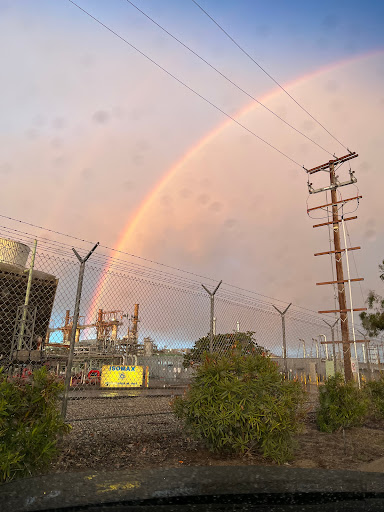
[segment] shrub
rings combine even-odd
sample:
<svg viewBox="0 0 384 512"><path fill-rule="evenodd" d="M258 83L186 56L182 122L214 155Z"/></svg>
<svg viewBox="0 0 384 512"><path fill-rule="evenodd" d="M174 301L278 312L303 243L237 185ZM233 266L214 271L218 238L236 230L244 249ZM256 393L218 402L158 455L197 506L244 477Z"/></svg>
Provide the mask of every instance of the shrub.
<svg viewBox="0 0 384 512"><path fill-rule="evenodd" d="M63 390L63 384L57 381L56 377L48 373L47 369L43 367L34 371L30 378L10 378L0 368L0 482L31 474L47 465L56 453L57 435L69 432L70 426L64 423L58 409L58 399Z"/></svg>
<svg viewBox="0 0 384 512"><path fill-rule="evenodd" d="M319 405L316 415L317 425L320 431L327 432L333 432L342 428L348 428L361 425L368 413L369 401L363 391L359 389L354 382L345 383L343 375L338 372L334 377L330 377L323 386L319 388Z"/></svg>
<svg viewBox="0 0 384 512"><path fill-rule="evenodd" d="M255 333L251 331L243 332L233 331L235 332L224 334L218 334L213 336L212 351L218 354L225 355L231 353L235 347L237 351L241 352L244 355L248 355L252 353L257 353L259 354L268 353L268 350L258 344L254 337ZM196 367L201 364L205 353L209 352L210 344L210 336L208 335L196 341L191 351L184 355L183 364L185 368L192 367L190 366Z"/></svg>
<svg viewBox="0 0 384 512"><path fill-rule="evenodd" d="M304 393L300 384L283 380L276 363L260 354L243 355L240 351L222 356L205 354L201 365L198 369L192 383L184 397L177 397L173 402L173 409L178 418L183 419L187 429L195 438L203 441L211 451L243 453L257 451L279 463L289 460L293 454L293 435L299 430Z"/></svg>
<svg viewBox="0 0 384 512"><path fill-rule="evenodd" d="M384 419L384 375L381 373L380 380L367 382L365 386L365 390L368 398L370 401L372 408L373 415L377 418Z"/></svg>

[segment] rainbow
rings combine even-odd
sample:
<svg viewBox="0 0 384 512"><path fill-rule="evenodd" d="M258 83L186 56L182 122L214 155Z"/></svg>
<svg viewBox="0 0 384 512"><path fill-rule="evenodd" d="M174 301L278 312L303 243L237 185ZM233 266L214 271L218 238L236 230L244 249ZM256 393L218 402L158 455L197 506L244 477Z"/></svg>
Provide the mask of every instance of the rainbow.
<svg viewBox="0 0 384 512"><path fill-rule="evenodd" d="M111 251L111 255L96 289L92 302L94 305L98 303L103 291L106 275L117 255L116 251L122 251L133 234L135 229L151 206L157 196L166 186L183 166L187 163L202 149L206 146L217 136L233 123L232 119L227 119L201 139L192 147L169 169L168 169L160 180L150 192L137 209L131 216L117 243L116 249ZM284 85L285 90L291 88L317 76L348 64L381 54L384 50L380 49L374 51L339 61L330 65L325 66L317 70L285 84ZM237 120L254 109L261 108L256 102L252 101L232 116ZM278 95L283 93L280 88L276 88L261 98L260 102L265 103Z"/></svg>

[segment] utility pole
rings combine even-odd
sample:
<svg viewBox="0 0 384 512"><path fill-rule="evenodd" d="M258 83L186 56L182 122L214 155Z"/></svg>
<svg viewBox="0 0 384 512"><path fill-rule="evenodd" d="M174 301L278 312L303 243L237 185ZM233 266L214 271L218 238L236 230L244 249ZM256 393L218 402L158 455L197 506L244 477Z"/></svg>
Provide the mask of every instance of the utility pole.
<svg viewBox="0 0 384 512"><path fill-rule="evenodd" d="M317 256L328 254L335 256L336 281L325 282L317 283L317 285L337 284L338 294L339 309L333 310L319 311L319 313L329 314L330 313L339 313L341 325L342 344L343 348L344 372L346 381L353 381L350 344L358 341L356 340L350 340L348 321L348 311L353 315L353 311L363 311L367 308L348 309L345 290L345 283L353 281L362 281L362 278L350 279L345 280L344 276L342 256L347 251L360 249L360 247L341 247L339 227L342 222L356 219L356 216L344 218L343 211L339 212L339 207L343 208L346 203L353 200L359 200L361 196L338 200L337 193L337 189L342 186L353 184L357 181L352 170L349 170L350 179L344 182L339 182L338 178L335 173L335 165L339 165L358 156L356 153L350 153L342 157L333 159L328 162L307 171L307 173L311 175L320 171L324 171L329 173L330 185L317 189L313 188L312 183L308 183L309 194L313 194L330 190L331 196L331 203L325 204L307 209L307 213L314 210L325 209L331 207L332 221L317 224L312 227L316 228L322 226L332 225L333 229L333 234L334 250L314 254Z"/></svg>
<svg viewBox="0 0 384 512"><path fill-rule="evenodd" d="M277 307L273 305L273 306L277 312L281 315L282 323L282 327L283 347L283 357L284 373L286 378L288 378L287 357L286 337L285 320L285 315L287 312L292 303L290 303L285 309L284 311L280 311Z"/></svg>
<svg viewBox="0 0 384 512"><path fill-rule="evenodd" d="M336 181L334 163L330 161L329 165L330 175L331 195L333 224L335 259L336 275L338 283L337 287L340 313L341 330L343 345L343 352L345 377L347 381L353 380L351 361L351 352L349 338L348 318L344 278L339 227L339 219L337 203Z"/></svg>
<svg viewBox="0 0 384 512"><path fill-rule="evenodd" d="M222 282L222 280L221 280L214 290L213 292L209 291L206 287L206 286L202 284L202 286L207 293L209 294L210 298L210 351L211 354L213 351L213 340L215 328L214 306L214 298L216 293Z"/></svg>

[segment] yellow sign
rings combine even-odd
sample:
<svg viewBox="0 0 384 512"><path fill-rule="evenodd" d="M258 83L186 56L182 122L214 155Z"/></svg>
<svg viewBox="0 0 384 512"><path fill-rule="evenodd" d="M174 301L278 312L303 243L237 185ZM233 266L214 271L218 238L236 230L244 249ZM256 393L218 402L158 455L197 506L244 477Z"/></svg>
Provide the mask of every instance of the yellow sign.
<svg viewBox="0 0 384 512"><path fill-rule="evenodd" d="M109 366L103 366L101 373L101 380L100 384L101 388L130 388L143 386L143 366L117 366L111 365Z"/></svg>

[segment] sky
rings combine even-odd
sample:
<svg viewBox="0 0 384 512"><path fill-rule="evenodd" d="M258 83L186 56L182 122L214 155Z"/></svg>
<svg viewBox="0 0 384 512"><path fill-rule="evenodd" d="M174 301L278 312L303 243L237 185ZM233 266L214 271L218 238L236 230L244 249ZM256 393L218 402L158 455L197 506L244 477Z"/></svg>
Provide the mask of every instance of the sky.
<svg viewBox="0 0 384 512"><path fill-rule="evenodd" d="M327 228L313 229L306 207L321 204L323 197L308 196L306 169L328 161L330 155L268 113L163 32L125 0L78 0L78 4L230 116L292 158L297 165L265 144L154 65L67 0L0 1L0 84L0 139L1 214L94 241L181 268L314 309L333 309L331 289L315 286L315 282L332 280L329 258L315 258L312 253L329 250ZM352 245L362 245L351 264L352 275L366 278L362 287L354 287L355 304L360 307L369 288L380 290L377 265L384 257L381 190L384 185L381 152L384 142L382 127L384 104L384 4L380 1L269 2L201 0L201 5L303 106L346 146L360 156L351 162L362 199L355 221L347 223ZM348 152L296 105L209 20L191 0L136 0L136 5L253 96L333 154L342 155ZM339 189L344 198L356 193L356 187ZM340 169L340 178L347 179L349 163ZM324 182L325 175L314 177L314 184Z"/></svg>

